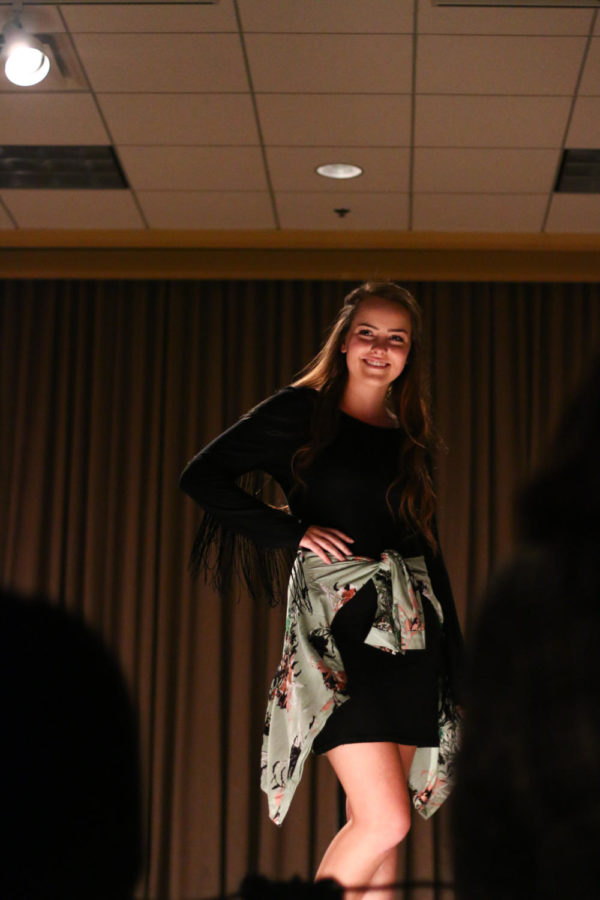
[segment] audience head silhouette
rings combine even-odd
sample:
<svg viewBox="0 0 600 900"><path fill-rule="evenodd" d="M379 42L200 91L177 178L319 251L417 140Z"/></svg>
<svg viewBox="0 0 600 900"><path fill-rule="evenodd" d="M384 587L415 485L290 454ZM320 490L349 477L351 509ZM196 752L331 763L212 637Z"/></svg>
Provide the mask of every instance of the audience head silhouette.
<svg viewBox="0 0 600 900"><path fill-rule="evenodd" d="M0 745L2 789L2 812L6 828L0 877L0 896L14 900L122 900L131 896L140 869L141 849L138 758L136 731L132 708L119 669L99 638L78 619L40 598L26 599L4 592L0 604L0 698L3 736Z"/></svg>
<svg viewBox="0 0 600 900"><path fill-rule="evenodd" d="M486 598L472 645L467 684L467 715L453 808L457 897L461 900L536 898L582 900L598 896L600 881L600 658L597 647L600 627L600 358L574 400L565 412L546 462L522 493L517 507L523 544L511 563L494 579Z"/></svg>

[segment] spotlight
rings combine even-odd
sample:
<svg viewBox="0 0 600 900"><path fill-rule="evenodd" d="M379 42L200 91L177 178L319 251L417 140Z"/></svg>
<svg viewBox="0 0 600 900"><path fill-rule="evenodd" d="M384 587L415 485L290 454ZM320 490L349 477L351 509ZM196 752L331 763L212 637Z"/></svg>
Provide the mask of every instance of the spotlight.
<svg viewBox="0 0 600 900"><path fill-rule="evenodd" d="M40 83L47 75L50 68L50 60L48 55L45 51L44 46L38 39L25 31L20 21L17 11L13 19L3 29L2 55L5 60L5 75L13 83L19 86L30 86Z"/></svg>

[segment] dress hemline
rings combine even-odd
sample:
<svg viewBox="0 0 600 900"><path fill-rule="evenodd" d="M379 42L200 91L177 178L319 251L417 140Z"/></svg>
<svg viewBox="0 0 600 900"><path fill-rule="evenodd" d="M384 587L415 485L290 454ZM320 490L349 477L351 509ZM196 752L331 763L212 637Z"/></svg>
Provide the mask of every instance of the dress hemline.
<svg viewBox="0 0 600 900"><path fill-rule="evenodd" d="M439 747L439 741L437 738L433 741L408 741L398 740L397 736L384 736L379 735L375 736L359 736L342 741L334 742L327 744L323 747L319 745L319 751L315 750L313 744L313 751L316 756L320 756L339 746L362 743L391 743L406 746L411 746L419 748L424 747Z"/></svg>

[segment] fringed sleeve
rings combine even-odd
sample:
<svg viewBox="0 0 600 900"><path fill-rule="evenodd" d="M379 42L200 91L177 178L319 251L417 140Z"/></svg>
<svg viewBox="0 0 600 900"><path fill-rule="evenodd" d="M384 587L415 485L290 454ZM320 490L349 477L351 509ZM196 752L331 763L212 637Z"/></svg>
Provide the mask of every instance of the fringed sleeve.
<svg viewBox="0 0 600 900"><path fill-rule="evenodd" d="M260 601L266 600L272 607L285 599L290 573L296 552L293 547L266 548L258 545L251 538L231 530L208 511L204 511L202 521L196 534L190 557L190 570L194 579L202 575L222 597L230 597L236 581L244 585L253 599ZM251 482L258 473L252 473L237 480L245 490L249 490Z"/></svg>
<svg viewBox="0 0 600 900"><path fill-rule="evenodd" d="M201 574L224 596L229 596L236 579L244 583L252 597L265 600L273 605L285 597L286 587L296 550L307 525L297 516L263 502L259 497L265 473L273 477L287 495L292 488L291 460L295 451L307 438L314 397L311 390L287 388L262 403L208 445L188 464L180 479L180 487L204 509L204 516L193 545L190 562L191 571L196 576Z"/></svg>

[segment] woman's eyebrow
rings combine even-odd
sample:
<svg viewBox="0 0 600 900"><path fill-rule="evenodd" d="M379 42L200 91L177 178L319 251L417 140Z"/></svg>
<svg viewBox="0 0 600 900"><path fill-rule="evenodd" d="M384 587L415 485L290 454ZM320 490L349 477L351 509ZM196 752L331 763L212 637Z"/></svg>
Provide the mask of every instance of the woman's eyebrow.
<svg viewBox="0 0 600 900"><path fill-rule="evenodd" d="M380 330L378 327L367 322L361 322L356 324L359 326L366 326L375 330ZM397 329L388 329L388 332L402 332L408 335L408 330L404 328L399 328Z"/></svg>

